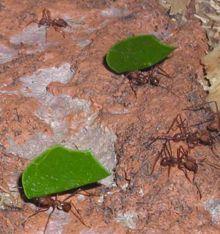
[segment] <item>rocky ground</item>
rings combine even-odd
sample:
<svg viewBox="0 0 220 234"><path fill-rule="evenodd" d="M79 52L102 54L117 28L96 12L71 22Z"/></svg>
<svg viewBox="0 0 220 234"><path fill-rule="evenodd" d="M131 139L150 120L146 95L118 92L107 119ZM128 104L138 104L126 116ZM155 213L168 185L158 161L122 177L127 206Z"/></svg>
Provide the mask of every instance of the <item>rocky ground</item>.
<svg viewBox="0 0 220 234"><path fill-rule="evenodd" d="M100 161L112 172L112 176L103 181L101 186L90 190L100 195L96 197L79 195L72 198L80 213L89 228L84 225L71 213L55 211L49 221L46 233L187 233L219 233L220 223L220 170L210 166L204 161L203 165L199 165L196 181L203 197L200 200L196 187L187 180L183 172L176 167L171 170L170 179L167 175L167 168L157 165L152 176L150 173L157 154L163 143L158 141L146 149L146 143L152 137L159 136L167 131L173 120L180 113L192 124L206 118L206 112L193 113L182 109L203 102L207 95L200 84L204 74L201 59L208 51L207 38L199 20L193 17L193 9L191 5L187 8L184 20L170 16L166 10L154 0L141 1L137 0L123 0L111 1L99 0L73 1L69 0L53 1L2 1L0 8L1 27L0 42L0 105L1 109L0 124L1 159L0 176L1 182L0 191L0 233L43 233L49 212L43 212L35 216L26 223L24 228L22 224L26 217L36 211L36 207L22 199L17 191L21 173L29 161L52 144L60 144L73 148L75 144L81 149L91 149ZM136 87L136 96L131 88L128 80L122 75L113 74L105 65L104 58L109 48L116 42L129 36L139 34L153 34L163 41L176 47L171 56L160 65L173 79L158 75L160 86L154 87L147 85ZM35 21L40 19L43 8L50 10L52 19L58 17L63 19L69 24L59 32L52 27L38 27ZM199 161L204 157L213 164L218 164L209 147L199 146L191 150L189 154ZM172 143L172 149L175 155L177 147L181 144L186 147L185 143L176 144Z"/></svg>

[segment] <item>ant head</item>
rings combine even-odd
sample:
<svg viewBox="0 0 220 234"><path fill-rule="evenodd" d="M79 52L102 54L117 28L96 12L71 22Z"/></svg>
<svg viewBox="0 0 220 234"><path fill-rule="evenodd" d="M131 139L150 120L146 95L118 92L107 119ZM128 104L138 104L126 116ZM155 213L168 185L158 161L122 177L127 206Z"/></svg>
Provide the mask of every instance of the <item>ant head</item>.
<svg viewBox="0 0 220 234"><path fill-rule="evenodd" d="M68 213L71 209L71 207L72 207L70 202L63 202L62 205L62 209L63 211Z"/></svg>

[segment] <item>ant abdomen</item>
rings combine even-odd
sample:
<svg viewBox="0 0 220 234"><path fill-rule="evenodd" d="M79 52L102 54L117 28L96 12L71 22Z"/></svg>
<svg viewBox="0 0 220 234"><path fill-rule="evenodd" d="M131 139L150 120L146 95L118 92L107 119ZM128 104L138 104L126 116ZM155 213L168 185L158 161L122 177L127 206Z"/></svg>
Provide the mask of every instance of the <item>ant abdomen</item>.
<svg viewBox="0 0 220 234"><path fill-rule="evenodd" d="M184 166L186 169L195 173L197 173L198 169L198 164L195 162L188 160L185 162L184 161Z"/></svg>

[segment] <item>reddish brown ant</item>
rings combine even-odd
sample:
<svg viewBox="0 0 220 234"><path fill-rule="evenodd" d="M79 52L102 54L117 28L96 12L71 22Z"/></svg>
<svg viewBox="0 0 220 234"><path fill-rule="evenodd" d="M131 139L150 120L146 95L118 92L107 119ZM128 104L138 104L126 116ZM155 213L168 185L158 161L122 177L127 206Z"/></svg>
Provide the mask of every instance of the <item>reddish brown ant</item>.
<svg viewBox="0 0 220 234"><path fill-rule="evenodd" d="M196 182L195 181L195 177L198 171L198 165L203 163L204 161L208 165L215 168L216 169L220 170L220 166L214 164L210 162L205 158L203 158L197 161L197 160L189 155L189 151L184 149L182 145L177 148L177 152L176 157L174 156L173 155L171 147L170 141L166 140L158 154L152 167L152 169L150 175L152 175L154 171L156 165L159 159L161 159L160 161L160 165L164 167L168 167L168 178L170 177L170 173L171 167L175 167L176 166L182 171L189 182L196 186L200 199L202 198L201 192ZM193 177L191 181L188 175L187 171L193 172Z"/></svg>
<svg viewBox="0 0 220 234"><path fill-rule="evenodd" d="M160 163L160 165L164 167L168 167L168 177L169 179L171 167L175 167L176 166L182 171L183 171L185 176L189 182L195 185L199 194L200 198L200 200L202 196L200 190L195 181L195 176L198 170L198 165L195 159L191 157L188 155L188 151L186 150L181 146L177 149L177 153L176 157L173 156L171 147L170 142L171 141L166 141L163 145L163 146L156 159L152 167L151 176L159 159L161 158ZM188 175L187 171L189 171L193 172L193 177L192 182L190 179ZM203 160L200 161L204 161L204 158Z"/></svg>
<svg viewBox="0 0 220 234"><path fill-rule="evenodd" d="M55 31L57 31L61 33L64 38L65 38L65 33L59 29L64 28L65 28L69 25L68 24L64 19L60 18L52 19L51 17L51 13L48 9L44 8L42 12L42 17L39 21L35 20L31 21L28 25L34 22L38 24L38 27L45 26L46 28L53 27ZM47 39L47 28L46 30L46 41Z"/></svg>
<svg viewBox="0 0 220 234"><path fill-rule="evenodd" d="M207 113L209 114L209 118L208 119L201 122L193 125L191 126L199 126L203 124L208 123L208 124L205 129L198 131L197 134L199 141L200 144L210 146L213 153L216 157L220 157L215 153L214 149L216 140L219 135L220 131L220 114L217 103L216 101L209 101L211 102L206 102L196 106L187 108L185 110L193 111L197 111L204 110L207 115ZM215 112L214 113L211 109L211 104L214 104L215 110Z"/></svg>
<svg viewBox="0 0 220 234"><path fill-rule="evenodd" d="M217 103L216 101L209 101L211 102L206 102L198 105L196 106L186 108L183 110L196 111L200 111L204 110L206 114L207 113L208 113L210 117L208 119L196 124L194 124L194 126L198 126L207 123L209 123L206 127L207 130L211 132L214 132L219 133L220 129L220 114ZM215 109L214 113L211 109L211 104L214 104Z"/></svg>
<svg viewBox="0 0 220 234"><path fill-rule="evenodd" d="M74 204L72 203L74 202L68 202L67 200L71 198L75 193L69 196L62 201L58 200L56 195L55 199L51 196L43 197L36 198L31 201L39 208L35 213L34 213L26 218L24 222L22 223L23 227L27 221L32 217L42 212L45 212L51 208L52 208L52 210L49 215L47 219L47 221L45 225L44 232L45 234L51 216L55 210L55 209L60 210L67 213L71 212L83 225L89 228L90 228L83 220L78 210ZM74 208L75 212L71 209ZM85 195L87 194L82 194Z"/></svg>
<svg viewBox="0 0 220 234"><path fill-rule="evenodd" d="M159 140L167 140L176 142L180 142L183 141L187 143L189 149L191 149L199 145L209 146L214 156L219 157L216 153L214 149L215 139L210 133L207 129L203 130L198 130L194 131L190 130L190 129L185 118L184 121L182 117L179 113L174 119L168 130L164 136L160 136L151 138L151 142L147 144L147 143L148 142L144 143L147 148L156 141ZM177 128L181 131L173 135L169 135L170 131L175 127L173 126L177 126Z"/></svg>
<svg viewBox="0 0 220 234"><path fill-rule="evenodd" d="M134 86L141 86L147 84L149 84L153 86L159 86L163 88L168 89L165 87L160 85L160 82L157 76L158 74L168 78L171 78L169 74L166 73L163 69L158 66L156 68L154 67L150 68L149 71L136 71L127 73L126 76L130 83L130 86L136 97L136 92L134 88Z"/></svg>

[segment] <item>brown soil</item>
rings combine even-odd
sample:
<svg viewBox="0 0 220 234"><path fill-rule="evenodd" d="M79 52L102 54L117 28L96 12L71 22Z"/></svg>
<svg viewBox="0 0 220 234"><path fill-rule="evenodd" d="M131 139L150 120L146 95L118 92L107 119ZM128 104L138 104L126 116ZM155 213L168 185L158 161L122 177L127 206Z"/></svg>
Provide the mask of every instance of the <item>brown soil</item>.
<svg viewBox="0 0 220 234"><path fill-rule="evenodd" d="M2 145L1 164L1 186L6 190L1 193L3 204L7 190L11 191L28 161L42 149L39 145L49 146L53 143L69 143L68 139L72 139L84 147L84 143L76 139L81 130L88 126L95 131L102 129L106 139L111 138L115 148L108 167L114 172L114 181L108 182L108 186L103 186L90 190L101 195L97 197L83 197L75 196L73 200L84 220L91 228L86 227L70 213L56 211L51 218L46 233L190 233L219 233L220 223L220 188L219 170L212 168L205 164L199 167L196 180L202 194L202 199L199 199L196 188L187 180L182 171L176 168L172 169L168 180L167 169L157 165L153 175L149 175L155 158L162 145L160 140L148 149L143 145L149 138L166 132L175 116L180 113L193 123L204 118L202 111L196 115L182 110L187 107L205 101L206 95L199 82L203 76L203 68L199 60L208 50L206 36L198 20L191 17L185 22L177 22L169 17L164 9L153 0L144 1L132 0L105 1L100 0L72 1L51 1L4 1L0 6L1 29L0 42L0 51L3 55L0 66L0 92L1 98L0 141ZM141 86L136 89L137 97L133 92L127 79L108 70L103 63L104 55L114 43L133 34L153 34L165 42L177 47L170 57L160 65L173 78L159 77L161 87ZM48 212L37 215L28 221L24 228L21 224L27 216L35 212L36 207L20 199L19 193L14 193L10 206L5 205L0 212L0 233L42 233L48 216ZM51 27L47 29L47 39L45 40L45 28L38 28L35 23L28 24L35 19L40 19L43 7L49 9L53 17L65 18L71 27L64 28L65 38ZM72 100L83 100L90 105L89 109L82 109L57 117L62 112L62 108L58 111L57 100L67 96ZM60 81L49 74L45 77L49 82L40 81L39 90L33 85L40 69L58 69L63 66L68 68L65 82L61 72ZM199 146L191 151L191 155L198 159L205 157L210 161L216 163L209 147ZM56 124L64 123L67 130L63 135L53 126L56 117ZM174 153L179 144L172 144ZM104 147L106 143L100 143L100 148ZM43 112L44 108L47 112L47 117ZM91 116L94 122L90 123Z"/></svg>

